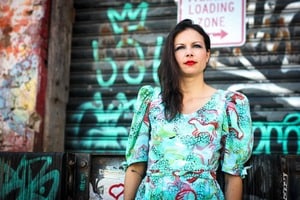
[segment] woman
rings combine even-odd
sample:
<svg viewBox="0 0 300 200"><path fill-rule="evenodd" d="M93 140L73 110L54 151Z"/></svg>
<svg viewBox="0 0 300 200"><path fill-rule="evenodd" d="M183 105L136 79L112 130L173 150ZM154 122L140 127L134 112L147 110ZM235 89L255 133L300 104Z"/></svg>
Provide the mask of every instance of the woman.
<svg viewBox="0 0 300 200"><path fill-rule="evenodd" d="M167 37L160 66L158 70L161 88L156 88L149 86L143 86L138 93L136 108L130 131L126 153L127 168L125 173L124 200L139 199L167 200L180 199L242 199L242 179L245 174L244 164L249 158L252 152L253 138L251 127L251 119L248 100L243 94L213 88L204 81L204 72L210 57L210 38L200 26L187 19L179 23L170 33ZM225 175L225 188L224 194L216 180L216 172L219 166Z"/></svg>

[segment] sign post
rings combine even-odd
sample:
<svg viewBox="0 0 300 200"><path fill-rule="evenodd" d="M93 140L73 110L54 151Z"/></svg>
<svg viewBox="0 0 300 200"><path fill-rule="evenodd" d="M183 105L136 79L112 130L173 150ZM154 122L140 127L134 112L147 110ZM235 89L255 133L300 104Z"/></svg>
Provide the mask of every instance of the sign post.
<svg viewBox="0 0 300 200"><path fill-rule="evenodd" d="M211 41L211 47L227 47L240 46L245 43L245 18L246 12L245 14L246 7L245 9L246 0L178 0L178 15L177 20L178 22L184 19L188 18L192 20L203 27L205 31L209 34Z"/></svg>

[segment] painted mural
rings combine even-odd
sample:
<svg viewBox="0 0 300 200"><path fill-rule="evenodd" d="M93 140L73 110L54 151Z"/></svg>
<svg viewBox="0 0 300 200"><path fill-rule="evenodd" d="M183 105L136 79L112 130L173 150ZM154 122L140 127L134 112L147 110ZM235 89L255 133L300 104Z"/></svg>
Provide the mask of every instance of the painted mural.
<svg viewBox="0 0 300 200"><path fill-rule="evenodd" d="M176 24L176 4L172 1L164 1L166 5L159 4L159 9L155 3L143 1L138 3L112 4L112 6L93 12L84 10L90 7L79 0L74 4L82 8L78 13L78 21L74 26L73 50L72 54L70 102L68 106L68 115L66 135L66 150L74 151L123 154L125 147L137 91L140 86L146 84L158 85L157 68L159 64L162 46L169 29ZM299 37L299 14L300 1L247 1L246 25L247 31L245 45L238 47L214 48L207 72L207 81L218 88L240 91L246 94L250 99L255 139L254 154L269 154L273 153L286 154L300 154L300 98L299 93L300 59L298 55L300 50ZM163 16L159 23L154 20L165 14L169 18L164 20ZM89 35L85 40L82 36L82 32ZM106 21L100 24L94 22L98 20ZM95 5L101 7L101 3L97 4L95 0ZM170 4L175 9L168 9Z"/></svg>
<svg viewBox="0 0 300 200"><path fill-rule="evenodd" d="M70 98L67 111L66 140L66 151L100 155L96 163L78 163L78 168L82 170L92 166L91 178L84 173L78 173L79 179L75 181L80 191L87 191L86 185L90 182L89 195L91 199L106 199L119 200L123 198L123 157L136 96L139 87L145 84L158 85L158 78L156 73L160 60L161 51L167 31L176 24L176 4L173 0L125 1L73 0L76 11L76 19L74 26L70 88ZM207 72L207 81L219 88L241 91L250 98L255 140L252 163L247 180L246 199L286 199L300 196L297 192L297 185L300 181L296 176L289 174L293 169L286 169L289 162L280 156L287 155L300 155L300 60L299 56L300 48L300 0L248 0L246 5L247 13L246 19L247 37L245 45L238 47L214 48ZM48 0L0 0L0 151L33 151L35 137L41 130L43 114L43 104L36 105L38 100L44 101L43 81L45 74L46 45L43 41L47 34L41 23L46 21ZM23 155L13 162L9 159L0 158L0 165L6 169L1 175L8 179L2 179L3 186L0 192L0 198L7 198L12 194L20 199L34 195L47 199L57 199L60 187L57 180L63 171L49 155L29 157ZM293 158L293 166L299 165L300 161ZM101 155L115 155L104 160ZM64 161L58 161L59 166Z"/></svg>
<svg viewBox="0 0 300 200"><path fill-rule="evenodd" d="M45 65L47 42L47 19L48 0L1 0L0 3L0 151L33 151L34 147L34 142L37 138L37 134L40 133L43 115L43 107L44 91ZM39 105L36 103L41 100Z"/></svg>
<svg viewBox="0 0 300 200"><path fill-rule="evenodd" d="M92 152L100 154L98 164L92 164L94 170L91 175L90 190L90 199L104 199L119 200L123 198L123 182L124 172L122 167L124 151L137 90L142 85L147 84L158 85L157 68L159 64L162 46L169 29L176 23L176 4L172 1L163 1L159 4L150 1L115 3L110 6L95 1L95 5L99 6L99 10L90 11L90 6L79 0L74 5L82 9L77 10L78 16L74 26L73 50L72 54L70 102L68 106L68 114L66 136L66 151ZM298 55L300 48L299 38L300 6L300 1L282 1L268 0L262 1L248 0L246 7L247 11L246 22L247 35L245 45L238 47L214 48L207 72L208 81L217 87L243 92L249 97L251 105L255 143L253 151L253 159L249 161L249 176L247 176L244 199L285 199L298 197L294 188L295 183L299 182L284 165L280 155L300 155L300 98L299 94L300 84L300 59ZM100 155L111 154L122 155L107 160ZM83 33L89 36L82 38ZM258 177L268 177L262 180ZM279 166L274 168L270 166Z"/></svg>
<svg viewBox="0 0 300 200"><path fill-rule="evenodd" d="M62 171L64 171L63 160L63 153L51 153L47 154L35 153L10 153L4 152L0 153L1 178L1 182L0 199L17 199L21 200L34 199L64 199L60 189L64 183Z"/></svg>

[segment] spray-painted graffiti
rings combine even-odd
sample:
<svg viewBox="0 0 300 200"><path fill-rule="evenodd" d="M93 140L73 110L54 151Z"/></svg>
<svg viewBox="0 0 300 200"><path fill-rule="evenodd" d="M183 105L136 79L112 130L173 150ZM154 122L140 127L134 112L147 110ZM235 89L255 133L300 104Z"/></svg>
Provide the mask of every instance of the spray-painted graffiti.
<svg viewBox="0 0 300 200"><path fill-rule="evenodd" d="M119 93L116 95L116 99L107 106L105 110L104 103L102 99L101 93L97 92L91 102L86 102L80 106L80 110L77 114L72 116L74 122L80 123L88 113L92 110L97 110L97 112L93 114L95 124L101 123L102 126L100 128L94 127L91 128L86 131L83 130L79 127L72 127L74 130L74 136L80 137L85 136L83 137L102 136L103 138L103 142L101 144L100 142L96 145L100 148L108 149L117 149L124 148L125 144L124 141L117 139L120 137L125 137L128 135L128 131L126 127L118 125L117 120L122 116L130 118L132 114L128 113L127 116L125 112L132 108L136 99L128 100L126 99L126 95L123 93ZM104 140L106 136L117 138L116 140L108 141L108 142ZM89 142L85 144L82 140L81 145L86 146L92 144ZM114 127L112 132L112 126Z"/></svg>
<svg viewBox="0 0 300 200"><path fill-rule="evenodd" d="M300 154L300 109L299 86L300 58L296 55L299 50L298 31L300 2L295 0L283 1L268 0L258 1L252 0L247 2L247 41L242 47L212 49L212 56L208 66L213 69L214 74L210 80L225 89L238 90L246 93L250 100L253 117L253 130L255 137L255 143L253 151L254 158L250 163L249 174L245 180L247 185L245 193L246 199L275 199L281 196L280 167L273 170L274 163L279 164L279 160L266 159L264 154ZM93 61L92 65L94 82L87 84L88 98L78 102L76 96L69 118L69 125L67 137L78 142L65 140L71 150L81 150L105 153L110 152L123 154L125 148L137 90L142 84L149 84L158 85L157 68L160 62L160 55L166 32L159 32L164 25L164 9L167 10L169 23L175 25L176 19L171 20L170 7L170 1L162 1L158 4L145 2L127 3L122 7L115 8L113 4L100 16L105 16L104 23L108 23L97 29L99 36L92 39L89 53ZM120 168L122 161L115 158L109 158L107 162L101 157L101 162L96 162L93 175L90 180L90 199L110 199L117 200L123 197L123 183L124 173ZM156 7L160 7L158 16L154 14ZM94 89L92 84L98 85L96 89ZM118 160L117 163L110 163L114 160ZM178 10L174 2L174 10ZM212 71L207 70L208 75ZM147 35L148 31L153 33ZM163 4L167 2L167 6ZM76 86L80 85L76 82Z"/></svg>
<svg viewBox="0 0 300 200"><path fill-rule="evenodd" d="M116 157L115 156L113 160L111 157L100 157L94 157L94 163L102 163L94 168L93 172L91 173L90 194L90 199L95 199L115 200L119 200L123 199L124 189L124 169L121 164L124 162L124 158Z"/></svg>
<svg viewBox="0 0 300 200"><path fill-rule="evenodd" d="M243 47L213 49L209 65L218 72L225 73L234 80L243 78L249 82L226 83L225 88L231 90L241 90L246 93L250 91L249 95L253 116L253 122L255 138L254 154L269 154L273 152L285 154L300 154L300 137L299 122L300 99L299 95L292 96L299 88L299 83L294 84L282 84L277 77L288 80L300 75L299 67L300 59L292 53L299 50L298 42L291 42L295 36L292 29L299 17L300 1L289 1L279 3L275 1L252 1L247 3L247 42ZM97 83L100 89L92 96L90 101L80 103L70 118L72 125L68 134L72 137L85 138L81 143L69 142L69 147L76 149L93 149L98 148L109 151L112 149L124 151L125 147L135 98L124 91L114 93L112 98L104 98L108 89L112 91L120 84L133 86L131 90L135 90L145 83L158 84L158 79L156 74L160 59L161 49L164 41L163 36L156 36L156 40L152 38L152 56L150 60L146 50L147 43L134 35L151 28L147 26L147 16L150 9L148 3L142 2L138 4L126 3L121 11L113 8L107 9L106 14L111 26L111 34L115 36L106 42L104 37L92 40L91 46L92 50L93 66ZM264 105L260 105L252 95L255 90L257 94L268 95L270 100L275 107L287 107L287 112L283 108L279 116L274 117L268 112L264 112ZM110 136L115 139L106 140L102 146L101 141L93 142L93 136ZM87 128L84 123L93 115L93 123L102 125ZM113 54L111 48L106 48L109 42L115 44ZM126 57L121 61L111 55L122 55ZM257 31L257 27L266 27L270 27ZM127 124L120 123L120 120L127 120ZM270 70L263 66L272 66ZM262 18L260 13L265 13ZM263 52L260 56L257 52ZM274 78L274 70L277 76ZM217 56L223 54L227 56ZM294 110L291 114L289 110Z"/></svg>
<svg viewBox="0 0 300 200"><path fill-rule="evenodd" d="M258 144L254 148L254 154L271 154L272 152L271 146L271 142L277 143L279 145L275 147L278 148L278 151L284 154L300 154L300 113L293 113L288 115L284 118L282 122L254 122L253 127Z"/></svg>
<svg viewBox="0 0 300 200"><path fill-rule="evenodd" d="M32 151L33 147L33 141L35 134L39 132L41 120L40 112L36 108L37 96L39 88L39 81L42 79L37 76L41 75L40 67L44 66L43 61L45 57L44 52L43 39L40 32L43 31L42 23L45 13L47 0L36 1L32 0L13 0L11 1L1 1L0 12L1 19L0 20L0 135L1 139L0 146L0 151Z"/></svg>
<svg viewBox="0 0 300 200"><path fill-rule="evenodd" d="M132 32L136 32L140 30L145 29L145 22L147 14L148 6L147 2L141 2L135 10L130 2L125 4L122 12L120 13L113 9L108 9L107 14L113 28L113 34L124 34ZM145 58L144 52L141 45L138 41L133 38L124 38L118 42L115 48L117 49L121 49L126 46L127 47L129 46L133 48L137 54L138 60L130 60L125 63L123 67L123 75L124 79L127 84L136 85L141 84L144 79L145 73L146 73ZM105 57L102 61L107 62L111 65L112 71L111 76L108 81L103 81L103 75L101 72L101 67L97 67L97 79L99 86L104 87L111 87L115 82L118 72L117 62L110 57ZM152 64L153 72L153 82L158 83L157 73L156 72L159 64L160 58L159 58L163 41L163 38L160 36L156 38L156 42ZM102 60L99 59L99 43L96 39L92 41L93 55L94 61L98 62ZM139 19L138 24L134 24L126 26L126 29L120 26L120 23L130 21L134 22ZM134 78L129 72L131 67L132 68L138 69L138 74Z"/></svg>
<svg viewBox="0 0 300 200"><path fill-rule="evenodd" d="M118 126L117 122L122 117L128 119L132 119L132 112L135 101L135 99L128 99L125 93L119 92L116 94L114 100L107 105L105 105L102 99L102 95L100 92L96 92L90 102L85 102L78 107L78 112L72 116L72 121L78 124L80 124L85 115L92 110L97 110L97 112L93 114L95 119L95 123L101 123L103 127L97 128L92 128L87 131L81 131L80 126L76 127L77 126L72 127L74 136L82 136L83 132L85 136L93 136L98 135L105 136L126 137L128 134L128 127ZM93 40L92 44L94 64L96 68L96 77L98 85L103 88L113 87L119 74L123 74L123 78L126 84L133 85L139 85L143 81L146 74L147 67L145 61L145 53L138 41L132 38L126 38L119 41L115 47L117 51L125 47L132 47L138 59L136 60L127 60L123 66L118 66L117 62L112 57L106 56L101 59L99 55L107 53L100 53L99 49L102 42L97 40ZM107 14L113 28L114 34L124 34L127 32L133 32L138 31L144 28L148 6L147 2L143 2L135 9L132 8L132 4L128 3L125 4L122 13L118 13L115 9L108 9ZM160 60L161 47L163 42L163 37L160 36L156 38L151 67L152 75L152 82L158 82L158 78L156 73ZM123 141L118 139L105 144L106 148L119 146L119 149L124 149L126 143ZM126 22L128 19L131 21L139 20L138 24L129 25L126 29L119 26L120 21ZM107 74L102 73L103 63L106 63L107 66L111 68L112 73L107 78ZM136 73L132 74L130 73L131 69L137 71ZM122 67L123 67L122 71L117 71Z"/></svg>
<svg viewBox="0 0 300 200"><path fill-rule="evenodd" d="M25 154L21 159L16 168L11 167L13 161L11 160L6 161L2 158L0 159L1 173L1 182L0 199L17 199L21 200L30 199L55 199L57 195L60 183L60 174L59 170L51 168L52 162L52 156L43 156L32 158L27 158Z"/></svg>
<svg viewBox="0 0 300 200"><path fill-rule="evenodd" d="M138 61L131 60L126 62L123 67L124 67L123 72L122 70L123 77L127 84L134 85L138 85L143 81L146 71L145 61L144 57L144 53L141 47L138 42L131 39L128 39L125 41L126 45L134 46L138 55L139 59ZM118 69L117 62L110 57L106 57L103 61L109 63L112 69L111 77L106 81L103 78L104 75L101 71L101 67L96 65L99 65L99 63L94 63L97 67L97 78L98 84L102 87L111 87L115 83L118 73ZM158 78L156 72L160 61L159 57L161 50L161 46L163 42L163 37L157 37L155 49L155 53L153 59L152 68L153 72L152 77L153 75L153 82L158 83ZM99 46L98 47L98 42L94 40L92 43L93 51L93 56L95 61L99 62L98 50ZM134 78L129 72L131 67L138 69L138 75ZM116 48L122 48L123 43L119 43Z"/></svg>
<svg viewBox="0 0 300 200"><path fill-rule="evenodd" d="M122 170L118 170L114 169L115 170L101 170L100 168L99 173L99 177L95 179L96 184L96 193L98 193L100 197L100 199L105 199L110 200L108 199L114 200L118 200L123 199L124 187L123 181L124 179L124 173Z"/></svg>
<svg viewBox="0 0 300 200"><path fill-rule="evenodd" d="M92 110L98 110L94 113L95 123L101 123L103 127L97 128L92 128L87 131L81 131L80 126L76 127L77 126L72 127L74 136L81 136L83 132L85 136L93 136L98 135L105 136L126 137L128 134L128 127L122 126L118 126L117 122L122 117L126 119L132 119L132 112L127 112L132 110L136 99L128 99L124 92L117 92L113 101L106 105L103 103L101 92L96 92L90 102L85 102L78 107L78 112L72 116L72 121L77 124L80 124L85 115ZM111 57L109 57L105 51L99 52L101 40L93 40L92 43L94 65L96 69L96 77L98 85L103 88L108 88L113 87L117 80L118 75L121 73L126 84L133 85L139 85L143 81L146 74L145 54L141 44L136 40L132 38L124 38L116 43L116 51L121 51L125 46L133 48L137 58L138 59L126 61L123 66L118 66L118 62ZM113 34L123 34L138 31L144 28L148 8L148 4L146 2L142 2L135 10L130 3L126 3L122 12L120 13L113 9L108 9L107 14L113 28ZM163 41L163 37L160 36L156 38L151 67L153 72L152 77L153 82L158 82L157 73L156 73L160 59L161 48ZM100 148L111 148L119 147L119 149L124 149L125 145L124 140L117 140L103 144L106 146L100 146ZM126 29L119 26L119 22L125 22L129 19L129 22L138 20L138 24L127 25ZM108 75L103 73L103 65L110 69L112 73ZM129 72L133 70L138 72L132 74ZM100 57L103 53L105 56Z"/></svg>

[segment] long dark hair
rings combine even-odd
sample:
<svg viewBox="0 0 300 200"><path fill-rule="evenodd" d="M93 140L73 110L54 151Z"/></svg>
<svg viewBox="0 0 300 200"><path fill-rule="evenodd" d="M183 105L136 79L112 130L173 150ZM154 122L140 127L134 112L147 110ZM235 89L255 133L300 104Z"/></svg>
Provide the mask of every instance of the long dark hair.
<svg viewBox="0 0 300 200"><path fill-rule="evenodd" d="M174 41L176 36L181 32L189 28L193 29L203 36L205 44L206 50L210 52L210 39L208 35L200 25L194 24L192 20L186 19L178 23L172 31L169 34L166 39L165 44L163 51L161 62L158 69L158 75L161 87L162 93L162 100L165 105L165 115L168 120L172 120L176 115L182 111L182 103L183 97L182 93L180 89L180 80L181 76L180 73L179 66L175 58L174 47Z"/></svg>

